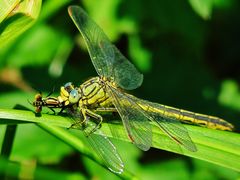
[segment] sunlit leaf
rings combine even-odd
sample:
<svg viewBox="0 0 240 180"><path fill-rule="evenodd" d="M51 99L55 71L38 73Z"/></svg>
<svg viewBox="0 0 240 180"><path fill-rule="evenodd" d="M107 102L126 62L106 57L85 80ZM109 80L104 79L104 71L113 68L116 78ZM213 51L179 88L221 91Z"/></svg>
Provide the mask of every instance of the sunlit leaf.
<svg viewBox="0 0 240 180"><path fill-rule="evenodd" d="M146 72L150 70L151 66L151 56L152 56L150 52L143 47L140 40L138 36L130 36L129 39L129 53L131 57L141 71Z"/></svg>
<svg viewBox="0 0 240 180"><path fill-rule="evenodd" d="M0 18L4 19L5 20L1 22L0 27L0 48L2 48L11 42L21 34L31 27L38 17L41 7L41 0L25 0L14 4L14 9L12 4L10 7L8 3L3 3L6 1L2 1L1 8L5 9L5 8L9 11L4 12L5 14L0 16ZM8 10L11 9L11 11Z"/></svg>
<svg viewBox="0 0 240 180"><path fill-rule="evenodd" d="M108 0L99 1L97 0L84 0L83 3L85 5L86 9L91 17L96 21L98 25L104 29L104 31L108 36L113 41L119 38L119 36L123 33L131 33L136 32L136 25L133 20L127 17L122 17L120 18L117 13L118 11L117 7L118 8L121 2L120 0L114 0L116 1Z"/></svg>
<svg viewBox="0 0 240 180"><path fill-rule="evenodd" d="M218 98L219 102L223 105L229 107L238 111L240 111L240 97L239 86L236 81L230 80L224 80L222 84L221 91Z"/></svg>
<svg viewBox="0 0 240 180"><path fill-rule="evenodd" d="M1 1L0 2L0 23L8 16L15 7L19 4L21 0L9 0L7 1L3 0Z"/></svg>
<svg viewBox="0 0 240 180"><path fill-rule="evenodd" d="M189 0L189 2L195 12L204 19L209 19L211 16L213 6L214 2L214 0Z"/></svg>

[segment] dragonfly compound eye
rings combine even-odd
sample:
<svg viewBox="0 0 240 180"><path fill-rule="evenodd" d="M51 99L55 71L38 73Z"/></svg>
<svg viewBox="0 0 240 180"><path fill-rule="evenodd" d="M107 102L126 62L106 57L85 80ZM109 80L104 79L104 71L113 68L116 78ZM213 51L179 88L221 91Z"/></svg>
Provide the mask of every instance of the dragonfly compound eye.
<svg viewBox="0 0 240 180"><path fill-rule="evenodd" d="M69 102L72 104L77 103L81 97L81 96L77 89L73 89L69 94Z"/></svg>
<svg viewBox="0 0 240 180"><path fill-rule="evenodd" d="M74 89L74 84L73 86L72 82L69 82L64 85L64 89L69 93Z"/></svg>

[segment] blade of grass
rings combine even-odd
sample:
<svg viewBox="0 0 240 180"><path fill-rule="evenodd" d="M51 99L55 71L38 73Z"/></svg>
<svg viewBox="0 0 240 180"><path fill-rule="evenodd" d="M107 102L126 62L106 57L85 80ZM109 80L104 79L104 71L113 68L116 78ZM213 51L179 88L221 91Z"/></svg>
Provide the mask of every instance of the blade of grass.
<svg viewBox="0 0 240 180"><path fill-rule="evenodd" d="M155 126L152 126L153 132L153 147L181 154L203 160L229 168L240 172L240 135L236 133L232 132L221 131L204 128L195 126L185 125L188 131L190 136L197 147L198 151L196 152L191 152L187 150L182 149ZM37 123L41 122L50 125L54 125L62 127L69 128L71 125L70 119L65 117L52 115L44 114L40 117L36 117L33 112L7 109L0 109L0 119L7 119L12 120L19 121L37 122ZM107 136L126 141L130 141L129 140L122 125L118 124L103 123L101 129ZM5 124L10 122L4 121ZM116 135L116 131L119 133ZM0 122L2 124L2 120Z"/></svg>
<svg viewBox="0 0 240 180"><path fill-rule="evenodd" d="M6 109L0 109L0 117L1 119L0 124L10 124L14 123L8 120L15 120L19 122L14 122L15 123L24 123L20 121L24 121L26 123L32 122L39 123L43 122L47 124L52 125L68 128L71 127L71 120L68 118L61 116L57 116L45 114L39 115L31 111L22 110ZM6 117L5 119L2 117Z"/></svg>

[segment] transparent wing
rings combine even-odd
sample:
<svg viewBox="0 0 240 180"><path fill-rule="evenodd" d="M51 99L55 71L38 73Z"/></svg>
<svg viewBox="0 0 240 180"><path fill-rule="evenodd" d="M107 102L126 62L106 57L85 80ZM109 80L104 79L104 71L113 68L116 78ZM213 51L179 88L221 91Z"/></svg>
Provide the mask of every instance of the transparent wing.
<svg viewBox="0 0 240 180"><path fill-rule="evenodd" d="M129 90L134 89L138 87L142 84L143 79L143 75L138 72L134 65L127 60L116 47L112 44L99 26L87 15L83 9L77 6L70 6L68 9L69 14L72 19L82 35L87 45L90 56L93 64L96 70L99 75L113 79L121 88Z"/></svg>
<svg viewBox="0 0 240 180"><path fill-rule="evenodd" d="M104 162L110 170L116 173L122 173L124 168L124 165L118 153L116 148L110 140L109 140L99 129L95 131L99 134L97 135L93 133L92 133L86 137L88 137L88 141L91 146L93 149ZM95 126L95 124L90 124L93 122L88 122L88 126L96 127ZM91 128L90 128L91 130L93 129ZM86 133L85 134L86 136Z"/></svg>
<svg viewBox="0 0 240 180"><path fill-rule="evenodd" d="M168 135L171 139L188 150L194 152L198 150L195 145L192 141L190 137L186 128L176 119L172 117L165 115L163 107L159 104L150 102L148 101L142 100L126 93L121 93L120 91L109 85L110 89L110 93L113 98L113 103L117 109L119 113L130 136L132 135L133 139L137 145L141 148L142 146L146 148L151 146L151 139L149 134L151 134L151 130L150 123L146 121L150 120L156 123L161 130ZM137 130L141 128L141 131ZM141 133L144 132L146 133Z"/></svg>
<svg viewBox="0 0 240 180"><path fill-rule="evenodd" d="M92 132L89 136L89 132L96 126L93 122L89 121L86 128L82 128L82 127L79 122L81 122L82 117L80 111L77 110L79 109L71 108L67 108L66 110L71 116L76 124L76 126L78 122L79 128L79 129L83 130L84 133L87 137L90 145L94 151L102 160L108 168L112 171L116 173L122 173L124 168L124 165L119 154L118 153L116 148L110 140L105 136L103 132L98 129L94 132L101 135L97 135L93 133Z"/></svg>
<svg viewBox="0 0 240 180"><path fill-rule="evenodd" d="M145 110L145 114L151 121L156 122L160 129L165 133L173 140L188 150L193 152L197 151L197 149L195 145L192 141L190 137L186 128L182 125L180 121L179 121L175 118L171 116L168 116L162 105L144 100L139 99L135 97L129 95L132 100L137 102L140 107Z"/></svg>
<svg viewBox="0 0 240 180"><path fill-rule="evenodd" d="M127 130L128 135L131 140L136 146L145 151L149 149L151 147L152 143L152 132L151 125L148 120L143 111L136 103L136 102L129 98L123 93L122 93L113 87L111 86L107 86L108 92L111 95L112 101L119 114L120 115L126 130Z"/></svg>

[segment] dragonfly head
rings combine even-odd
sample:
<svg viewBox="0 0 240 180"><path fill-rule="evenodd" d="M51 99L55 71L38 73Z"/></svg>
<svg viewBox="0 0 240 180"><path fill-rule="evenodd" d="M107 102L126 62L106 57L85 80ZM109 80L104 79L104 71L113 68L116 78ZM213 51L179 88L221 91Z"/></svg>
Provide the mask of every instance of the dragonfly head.
<svg viewBox="0 0 240 180"><path fill-rule="evenodd" d="M65 102L65 104L73 104L77 103L80 99L81 97L81 93L79 93L78 88L74 88L74 85L70 82L66 83L61 89L61 97Z"/></svg>

